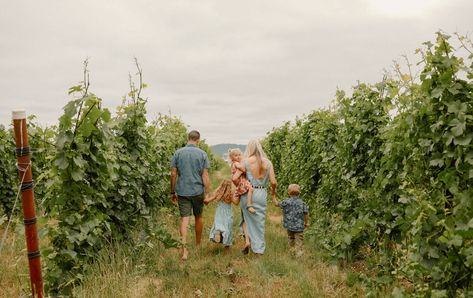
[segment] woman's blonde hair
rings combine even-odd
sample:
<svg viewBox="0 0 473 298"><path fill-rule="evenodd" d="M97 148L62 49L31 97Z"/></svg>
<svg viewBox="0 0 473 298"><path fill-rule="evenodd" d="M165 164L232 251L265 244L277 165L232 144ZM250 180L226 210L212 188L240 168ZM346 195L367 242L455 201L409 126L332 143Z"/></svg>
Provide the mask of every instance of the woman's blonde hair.
<svg viewBox="0 0 473 298"><path fill-rule="evenodd" d="M250 140L247 146L244 154L245 158L248 158L252 156L255 156L258 164L259 166L259 175L262 175L266 169L264 166L263 162L263 158L267 160L267 157L259 141L252 139L254 140Z"/></svg>
<svg viewBox="0 0 473 298"><path fill-rule="evenodd" d="M296 196L300 194L300 186L297 184L290 184L288 187L288 195L291 196Z"/></svg>

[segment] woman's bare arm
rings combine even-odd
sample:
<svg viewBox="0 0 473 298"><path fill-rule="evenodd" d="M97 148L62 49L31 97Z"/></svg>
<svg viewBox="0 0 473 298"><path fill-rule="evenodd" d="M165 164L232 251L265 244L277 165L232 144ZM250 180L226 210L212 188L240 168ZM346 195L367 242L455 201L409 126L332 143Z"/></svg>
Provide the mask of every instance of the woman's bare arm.
<svg viewBox="0 0 473 298"><path fill-rule="evenodd" d="M238 162L235 162L234 165L236 169L242 171L243 173L246 172L246 168L245 167L242 163Z"/></svg>
<svg viewBox="0 0 473 298"><path fill-rule="evenodd" d="M270 162L270 169L269 177L271 188L271 194L272 198L276 199L276 192L277 182L274 170L272 165Z"/></svg>

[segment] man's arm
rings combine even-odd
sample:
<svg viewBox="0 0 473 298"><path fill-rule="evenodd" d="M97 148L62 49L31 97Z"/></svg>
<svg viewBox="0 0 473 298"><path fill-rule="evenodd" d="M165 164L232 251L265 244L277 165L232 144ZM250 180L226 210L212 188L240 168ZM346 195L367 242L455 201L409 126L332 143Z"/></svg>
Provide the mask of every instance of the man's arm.
<svg viewBox="0 0 473 298"><path fill-rule="evenodd" d="M204 168L202 174L202 179L204 186L204 195L206 198L209 192L210 183L209 178L209 173L207 168Z"/></svg>
<svg viewBox="0 0 473 298"><path fill-rule="evenodd" d="M175 189L177 177L177 168L173 168L175 167L171 168L171 179L170 177L171 185L171 200L173 204L176 204L177 202L177 196L175 192Z"/></svg>

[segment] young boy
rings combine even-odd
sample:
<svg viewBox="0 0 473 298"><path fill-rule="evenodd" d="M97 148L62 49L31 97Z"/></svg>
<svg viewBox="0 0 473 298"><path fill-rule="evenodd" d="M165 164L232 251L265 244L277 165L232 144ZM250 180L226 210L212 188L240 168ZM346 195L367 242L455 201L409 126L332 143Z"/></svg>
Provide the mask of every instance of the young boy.
<svg viewBox="0 0 473 298"><path fill-rule="evenodd" d="M273 198L273 202L277 207L281 207L283 211L283 226L287 229L289 244L291 252L295 253L297 257L303 256L303 234L304 228L308 227L308 215L309 209L299 196L300 194L300 186L296 184L291 184L288 188L288 193L289 197L280 202L275 198Z"/></svg>

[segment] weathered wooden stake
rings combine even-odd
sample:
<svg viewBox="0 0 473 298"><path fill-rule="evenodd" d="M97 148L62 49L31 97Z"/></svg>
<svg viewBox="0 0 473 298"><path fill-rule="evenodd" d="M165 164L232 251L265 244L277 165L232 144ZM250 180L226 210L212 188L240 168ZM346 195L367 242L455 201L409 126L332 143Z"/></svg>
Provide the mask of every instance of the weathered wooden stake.
<svg viewBox="0 0 473 298"><path fill-rule="evenodd" d="M37 230L33 187L34 183L32 173L30 155L30 150L28 140L26 117L25 111L13 111L12 115L14 127L16 147L16 152L19 175L21 181L22 203L25 229L25 233L28 256L29 264L30 278L33 297L43 298L43 284L41 270L40 254Z"/></svg>

